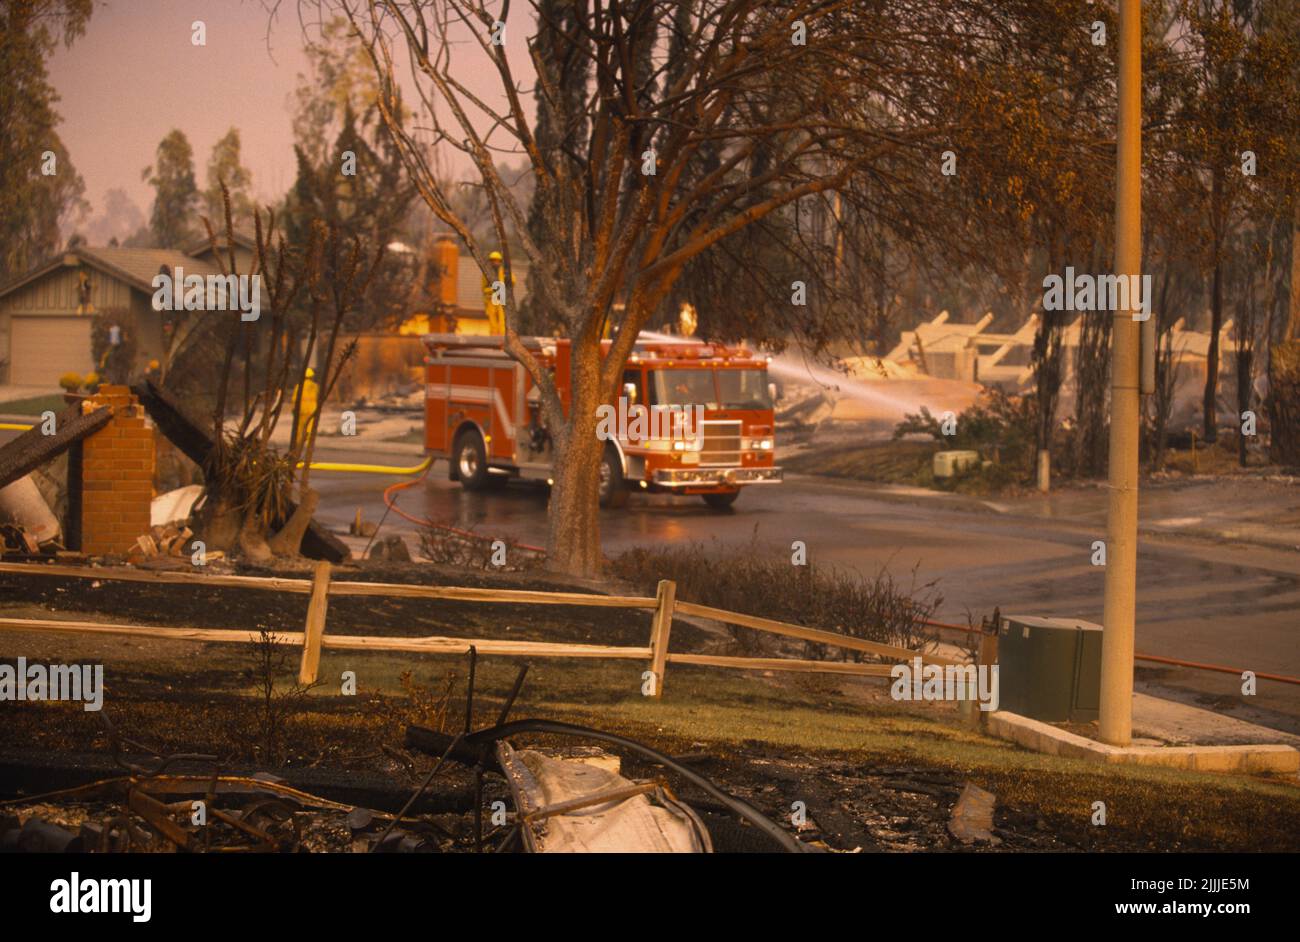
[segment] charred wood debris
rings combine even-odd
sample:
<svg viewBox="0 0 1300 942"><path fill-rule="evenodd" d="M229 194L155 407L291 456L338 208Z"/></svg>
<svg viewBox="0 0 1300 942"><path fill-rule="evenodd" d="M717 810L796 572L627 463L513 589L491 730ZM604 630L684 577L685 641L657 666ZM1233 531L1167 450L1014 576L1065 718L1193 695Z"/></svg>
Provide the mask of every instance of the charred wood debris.
<svg viewBox="0 0 1300 942"><path fill-rule="evenodd" d="M0 852L283 853L328 852L378 853L523 852L523 829L533 823L516 812L491 814L489 797L505 794L497 744L530 735L609 747L648 771L629 792L665 794L678 803L668 778L683 785L715 851L802 852L831 850L1070 849L1036 814L998 807L995 796L951 773L903 766L862 769L826 760L806 768L762 756L759 742L749 767L761 777L757 785L724 790L698 770L716 758L704 752L673 757L635 740L606 731L545 719L509 720L529 669L522 666L492 726L472 730L477 652L470 648L463 726L454 733L407 725L404 747L437 760L398 810L380 810L316 795L266 771L240 775L222 767L215 756L189 753L163 754L120 734L105 712L100 713L119 775L60 790L0 801ZM441 803L421 800L448 765L458 766L472 778L472 797L451 814L430 811ZM806 796L807 821L792 820L789 797Z"/></svg>
<svg viewBox="0 0 1300 942"><path fill-rule="evenodd" d="M407 727L405 747L437 758L435 763L398 812L387 812L339 802L298 789L271 773L234 774L221 770L216 756L192 753L162 754L121 734L104 710L99 714L112 749L112 761L124 774L52 792L0 801L0 852L75 853L132 852L155 853L291 853L333 850L370 853L509 852L522 850L520 816L512 813L505 825L485 826L484 779L503 775L494 753L497 742L533 732L619 746L684 779L711 798L711 806L729 813L738 825L752 829L755 841L767 851L799 852L813 849L742 799L735 798L683 763L635 740L598 730L546 720L508 720L529 669L522 666L493 726L472 731L477 651L471 647L463 728L453 734L413 725ZM428 814L411 814L413 809L448 762L473 771L472 825L466 829L448 828ZM176 771L177 767L192 769L198 764L212 768L209 772ZM57 814L74 805L84 810L82 815ZM16 807L28 811L24 819L12 813ZM661 776L649 784L667 789ZM81 817L77 830L69 821Z"/></svg>

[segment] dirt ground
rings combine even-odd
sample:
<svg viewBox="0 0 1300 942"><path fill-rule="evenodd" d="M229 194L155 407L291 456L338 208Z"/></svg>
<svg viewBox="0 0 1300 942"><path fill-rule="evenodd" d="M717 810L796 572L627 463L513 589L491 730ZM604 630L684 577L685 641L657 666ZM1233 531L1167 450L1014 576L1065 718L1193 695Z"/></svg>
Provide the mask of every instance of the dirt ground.
<svg viewBox="0 0 1300 942"><path fill-rule="evenodd" d="M627 735L669 753L817 846L838 851L1300 850L1300 791L1293 783L1221 776L1176 776L1161 770L1112 771L1023 752L963 726L950 707L894 704L882 683L855 678L672 668L661 701L641 696L642 661L535 660L510 718L553 718ZM408 722L453 732L463 725L467 659L325 650L318 687L297 687L298 648L3 632L3 659L104 663L107 681L102 715L65 703L0 704L0 817L37 817L74 828L119 814L125 799L121 788L50 802L38 794L124 774L114 762L114 736L122 741L117 758L143 766L182 752L212 756L171 767L196 774L269 772L308 794L382 812L397 812L435 761L403 743ZM264 627L272 631L301 631L308 597L249 590L0 575L0 611L11 617L78 619L211 628ZM338 634L447 635L645 645L650 613L632 610L478 604L406 599L331 599L327 631ZM453 851L473 849L474 775L449 762L396 836L402 849ZM258 809L288 850L366 850L379 839L385 818L290 804ZM590 590L535 575L486 575L417 564L379 567L366 564L336 574L335 579ZM665 770L625 755L624 775L663 778L702 814L723 850L766 850L763 839ZM992 843L961 844L947 829L953 805L967 781L997 794ZM492 725L522 662L518 658L481 658L476 675L473 728ZM675 623L672 650L723 653L735 642L718 626ZM487 776L484 801L510 800L501 779ZM1112 809L1107 827L1091 824L1092 802L1100 798ZM561 749L574 741L530 735L526 745ZM346 670L356 675L356 694L346 694L338 681ZM489 847L505 833L487 824ZM806 820L797 824L796 802L806 809Z"/></svg>

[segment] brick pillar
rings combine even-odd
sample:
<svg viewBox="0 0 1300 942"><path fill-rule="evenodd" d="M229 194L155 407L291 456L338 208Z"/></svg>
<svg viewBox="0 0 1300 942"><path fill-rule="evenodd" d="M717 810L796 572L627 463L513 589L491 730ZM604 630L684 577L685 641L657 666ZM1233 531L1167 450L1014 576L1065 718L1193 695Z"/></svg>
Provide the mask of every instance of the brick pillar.
<svg viewBox="0 0 1300 942"><path fill-rule="evenodd" d="M135 544L136 538L150 531L152 484L154 473L154 431L146 422L143 408L127 387L104 385L90 400L94 407L107 407L113 410L113 420L83 441L81 521L81 551L89 555L124 554Z"/></svg>

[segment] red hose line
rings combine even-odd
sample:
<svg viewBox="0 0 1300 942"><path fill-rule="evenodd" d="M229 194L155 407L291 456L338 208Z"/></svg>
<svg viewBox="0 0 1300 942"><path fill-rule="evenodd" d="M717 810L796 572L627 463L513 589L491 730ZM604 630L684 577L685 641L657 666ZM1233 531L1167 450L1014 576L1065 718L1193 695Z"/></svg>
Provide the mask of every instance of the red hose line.
<svg viewBox="0 0 1300 942"><path fill-rule="evenodd" d="M1239 675L1245 672L1245 669L1188 661L1152 655L1134 654L1135 659L1202 670ZM1254 672L1257 679L1262 679L1284 683L1300 685L1300 678L1261 672Z"/></svg>
<svg viewBox="0 0 1300 942"><path fill-rule="evenodd" d="M402 518L419 526L446 531L467 538L481 540L486 538L481 535L445 524L437 523L426 518L420 518L408 514L397 507L391 495L397 491L423 483L433 465L431 463L417 479L396 482L383 490L383 498L387 509ZM522 550L545 554L545 548L522 543L514 543L515 547Z"/></svg>

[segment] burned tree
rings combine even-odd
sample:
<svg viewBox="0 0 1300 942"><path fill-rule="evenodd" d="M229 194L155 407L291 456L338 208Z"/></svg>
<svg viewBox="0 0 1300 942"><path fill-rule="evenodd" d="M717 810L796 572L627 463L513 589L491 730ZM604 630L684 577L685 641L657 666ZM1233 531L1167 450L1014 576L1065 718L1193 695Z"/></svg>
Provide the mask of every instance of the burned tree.
<svg viewBox="0 0 1300 942"><path fill-rule="evenodd" d="M208 493L199 529L210 549L236 548L253 562L298 554L318 498L309 485L311 463L322 410L355 346L341 341L344 321L383 257L381 247L370 260L359 239L347 244L337 228L317 222L306 246L295 251L278 232L275 212L254 213L255 250L250 273L238 273L233 244L233 225L227 199L224 257L210 222L204 219L214 256L224 278L249 278L260 302L255 318L238 309L227 312L221 373L211 421L212 446L203 464ZM312 361L318 364L320 394L308 415L303 413L303 395ZM281 418L293 419L288 448L281 452L270 441Z"/></svg>
<svg viewBox="0 0 1300 942"><path fill-rule="evenodd" d="M504 252L505 348L540 388L543 414L557 454L548 545L551 566L567 572L592 573L600 563L597 499L601 445L595 434L596 408L611 400L639 330L663 313L678 279L691 263L735 236L827 193L851 193L850 180L875 173L881 216L890 226L908 227L917 189L898 185L895 167L915 177L939 138L936 101L950 92L964 52L993 35L1015 36L1005 10L961 2L942 9L919 1L885 5L809 0L772 4L754 0L624 0L610 4L575 3L560 17L550 3L486 3L475 0L352 3L345 0L300 4L340 10L348 17L381 82L380 106L423 199L440 221L456 233L484 274L497 279L487 253L498 247ZM517 250L530 262L530 304L543 322L556 324L572 341L572 400L566 411L553 378L519 338L520 306L510 273ZM485 245L457 213L451 185L436 173L434 148L454 148L471 164L493 218L496 245ZM529 29L529 50L537 76L537 125L530 117L508 37ZM519 205L497 167L503 153L525 156L536 184L533 207ZM398 122L396 89L409 64L429 131L419 136ZM466 86L465 74L486 69L499 80L499 93L489 101ZM969 35L953 29L954 16L970 26ZM579 90L574 71L590 75Z"/></svg>

